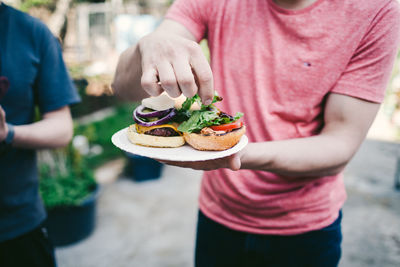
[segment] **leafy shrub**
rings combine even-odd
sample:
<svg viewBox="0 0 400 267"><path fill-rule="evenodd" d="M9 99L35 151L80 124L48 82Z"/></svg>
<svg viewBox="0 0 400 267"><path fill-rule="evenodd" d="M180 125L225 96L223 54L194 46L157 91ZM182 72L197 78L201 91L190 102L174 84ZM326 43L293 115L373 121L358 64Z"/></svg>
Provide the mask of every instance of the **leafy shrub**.
<svg viewBox="0 0 400 267"><path fill-rule="evenodd" d="M47 209L51 209L56 207L60 207L80 205L93 191L97 185L92 171L87 166L86 160L70 145L67 149L63 150L41 152L43 153L47 153L47 156L42 155L39 166L40 180L39 188L41 196Z"/></svg>

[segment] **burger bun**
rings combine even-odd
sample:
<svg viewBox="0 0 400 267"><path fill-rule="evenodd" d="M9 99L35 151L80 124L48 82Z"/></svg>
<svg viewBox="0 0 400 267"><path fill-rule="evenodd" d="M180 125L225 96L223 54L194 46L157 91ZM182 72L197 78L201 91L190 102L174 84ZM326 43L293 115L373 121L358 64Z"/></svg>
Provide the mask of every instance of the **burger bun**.
<svg viewBox="0 0 400 267"><path fill-rule="evenodd" d="M239 142L241 138L246 132L246 127L242 126L241 128L232 131L225 134L219 135L206 135L194 133L184 133L183 136L185 140L189 145L198 150L207 151L219 151L226 150L234 146Z"/></svg>
<svg viewBox="0 0 400 267"><path fill-rule="evenodd" d="M145 134L141 134L137 133L135 125L134 124L129 126L127 134L128 138L131 143L143 146L152 147L164 147L168 148L179 147L185 144L185 140L184 140L183 136L174 136L166 137L149 135Z"/></svg>

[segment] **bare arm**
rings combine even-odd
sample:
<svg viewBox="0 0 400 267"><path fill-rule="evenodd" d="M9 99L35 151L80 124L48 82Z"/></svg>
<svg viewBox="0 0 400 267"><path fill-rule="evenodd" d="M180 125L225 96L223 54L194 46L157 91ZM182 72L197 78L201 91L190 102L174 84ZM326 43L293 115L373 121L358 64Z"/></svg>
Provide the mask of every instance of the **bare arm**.
<svg viewBox="0 0 400 267"><path fill-rule="evenodd" d="M14 126L15 133L13 142L13 146L22 148L37 149L61 147L67 145L71 139L73 134L73 124L69 107L67 106L51 112L49 112L44 114L42 120L31 124L16 126ZM0 134L1 140L4 140L7 130L5 126L5 115L3 110L1 109L3 118L0 122L3 122L3 126L0 129L4 134Z"/></svg>
<svg viewBox="0 0 400 267"><path fill-rule="evenodd" d="M355 153L364 139L371 124L379 108L379 104L369 102L343 95L337 94L331 94L328 97L325 109L325 124L321 134L310 137L293 139L281 141L275 141L255 143L250 143L245 149L238 153L229 157L210 161L194 162L164 162L172 165L202 170L211 170L221 168L229 168L233 170L248 169L267 171L294 178L299 177L317 177L334 175L342 171Z"/></svg>
<svg viewBox="0 0 400 267"><path fill-rule="evenodd" d="M214 94L212 73L209 65L194 37L184 26L172 20L167 20L163 21L156 31L146 36L139 41L137 45L128 49L120 56L114 79L112 86L116 94L122 98L135 101L147 96L148 94L154 96L159 95L162 91L166 91L171 97L177 97L182 93L186 96L191 97L198 92L204 103L211 101Z"/></svg>
<svg viewBox="0 0 400 267"><path fill-rule="evenodd" d="M379 108L379 104L369 102L343 95L337 94L332 94L328 96L325 112L325 124L322 132L318 135L306 138L250 144L242 155L241 160L242 168L264 170L277 173L283 175L298 177L305 176L322 176L338 174L343 169L358 149L365 137L369 128L372 123Z"/></svg>

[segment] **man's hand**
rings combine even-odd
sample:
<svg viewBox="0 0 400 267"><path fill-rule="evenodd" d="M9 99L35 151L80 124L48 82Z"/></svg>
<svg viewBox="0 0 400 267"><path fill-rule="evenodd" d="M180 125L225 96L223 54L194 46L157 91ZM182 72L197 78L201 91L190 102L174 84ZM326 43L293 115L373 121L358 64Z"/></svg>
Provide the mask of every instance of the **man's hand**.
<svg viewBox="0 0 400 267"><path fill-rule="evenodd" d="M5 112L1 106L0 107L0 142L4 141L7 136L8 129L7 128L6 120L6 116Z"/></svg>
<svg viewBox="0 0 400 267"><path fill-rule="evenodd" d="M185 168L189 168L197 170L213 170L223 168L228 168L235 171L240 169L241 165L241 152L237 153L227 157L218 159L202 161L188 162L171 161L159 160L159 161L166 164Z"/></svg>
<svg viewBox="0 0 400 267"><path fill-rule="evenodd" d="M162 91L166 91L171 97L177 97L183 93L186 97L191 97L198 93L205 105L210 104L213 96L213 78L211 69L200 47L196 42L180 36L162 33L159 30L145 37L139 42L138 46L142 59L142 67L143 73L141 81L142 88L149 94L154 96L159 95Z"/></svg>
<svg viewBox="0 0 400 267"><path fill-rule="evenodd" d="M210 66L195 38L183 25L171 20L165 20L154 33L149 34L140 40L137 46L129 48L120 57L112 86L116 94L124 98L132 100L136 100L144 94L140 91L143 89L149 94L153 96L159 95L162 91L166 91L171 97L178 97L182 92L186 97L191 97L198 92L204 104L210 104L214 95L213 78Z"/></svg>

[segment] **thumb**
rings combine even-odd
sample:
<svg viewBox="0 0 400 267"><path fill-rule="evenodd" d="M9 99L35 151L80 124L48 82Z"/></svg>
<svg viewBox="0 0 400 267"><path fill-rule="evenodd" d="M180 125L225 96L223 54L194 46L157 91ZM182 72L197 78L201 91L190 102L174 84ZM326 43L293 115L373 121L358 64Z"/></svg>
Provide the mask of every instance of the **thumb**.
<svg viewBox="0 0 400 267"><path fill-rule="evenodd" d="M235 154L231 156L230 155L229 164L230 169L236 171L240 170L241 164L240 154L238 153Z"/></svg>

